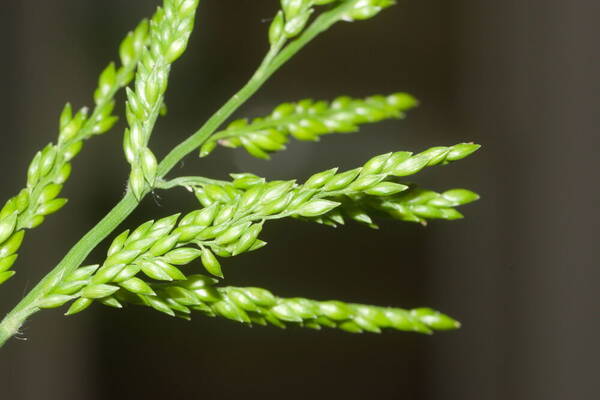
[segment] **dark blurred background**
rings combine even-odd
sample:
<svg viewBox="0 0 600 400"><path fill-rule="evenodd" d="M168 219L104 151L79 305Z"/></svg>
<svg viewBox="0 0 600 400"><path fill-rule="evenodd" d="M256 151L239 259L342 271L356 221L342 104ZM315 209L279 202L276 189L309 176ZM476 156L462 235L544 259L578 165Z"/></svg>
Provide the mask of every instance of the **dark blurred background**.
<svg viewBox="0 0 600 400"><path fill-rule="evenodd" d="M98 305L75 317L64 318L59 310L40 313L27 322L21 335L0 351L0 398L5 399L187 399L270 398L537 399L597 399L599 334L597 245L599 190L596 176L599 116L598 2L584 1L400 0L399 4L370 21L334 26L280 71L236 116L260 116L280 102L310 97L330 99L340 94L360 96L406 90L420 99L422 105L405 120L366 126L358 134L329 136L320 143L295 143L268 162L253 159L241 150L218 149L209 159L188 158L173 174L202 174L223 179L227 172L251 171L272 178L301 178L331 166L352 167L379 153L472 141L483 144L483 150L465 161L419 174L418 181L438 190L465 186L482 194L482 201L462 209L468 218L455 222L434 222L428 227L385 221L377 232L352 224L337 230L296 221L270 223L263 234L271 244L258 252L226 260L224 267L229 284L269 287L276 294L410 307L428 305L442 310L464 322L462 330L427 336L395 332L355 335L329 330L317 332L298 329L250 328L227 321L198 316L190 323L144 309L112 310ZM25 182L25 170L35 151L56 138L58 114L67 99L76 106L89 105L99 70L116 56L117 43L142 17L149 16L159 1L22 0L0 3L0 88L0 165L3 200L16 193ZM276 8L276 0L203 0L188 53L175 65L167 98L170 114L159 122L151 144L159 155L191 133L250 76L266 49L265 31ZM0 289L1 313L7 312L123 194L128 169L121 152L122 123L115 131L90 141L75 163L74 173L64 192L70 205L26 237L15 277ZM195 207L194 199L183 191L161 192L159 204L149 197L125 225ZM89 261L99 261L100 250Z"/></svg>

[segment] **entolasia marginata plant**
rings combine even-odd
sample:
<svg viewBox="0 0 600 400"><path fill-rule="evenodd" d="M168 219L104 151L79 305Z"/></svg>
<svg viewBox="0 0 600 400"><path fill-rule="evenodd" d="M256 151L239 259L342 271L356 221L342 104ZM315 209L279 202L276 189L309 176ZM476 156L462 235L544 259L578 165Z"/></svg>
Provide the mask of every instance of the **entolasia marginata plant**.
<svg viewBox="0 0 600 400"><path fill-rule="evenodd" d="M334 168L317 172L303 183L292 180L274 181L249 173L230 174L232 180L217 180L201 176L166 177L186 155L195 152L201 157L208 157L217 147L242 148L253 156L267 160L272 152L285 150L291 139L317 141L323 134L356 132L362 124L401 118L418 103L409 94L397 93L359 98L339 97L330 101L308 99L280 104L268 115L252 119L238 119L223 125L274 73L307 44L334 25L374 18L395 2L391 0L282 0L268 28L268 51L251 79L195 132L158 161L149 142L156 123L165 109L164 98L172 65L186 50L200 0L165 0L152 17L141 22L119 45L120 66L111 62L100 75L92 109L84 107L76 111L67 103L60 115L58 138L34 156L26 175L26 186L3 206L0 212L0 283L6 284L18 268L18 252L27 232L43 223L46 217L59 211L68 201L59 196L70 175L73 161L87 140L110 131L118 118L113 115L117 91L125 89L127 127L123 134L123 155L131 167L126 193L120 202L64 256L63 260L36 285L0 322L0 346L17 333L29 316L44 309L66 307L66 315L78 314L96 302L119 309L132 305L150 307L167 315L188 319L196 312L213 317L222 317L247 324L341 329L350 332L377 332L388 329L425 333L459 328L457 320L429 308L405 309L364 305L333 300L321 301L302 298L283 298L259 287L232 287L223 285L228 258L264 247L260 232L270 220L292 218L336 227L348 220L374 228L378 217L425 224L430 219L454 220L463 217L456 207L478 200L478 195L464 188L437 192L402 182L407 177L418 174L421 170L461 160L479 149L478 144L466 143L429 148L419 153L397 151L375 156L353 169L344 171ZM155 219L115 234L104 258L86 266L88 255L124 221L150 192L184 187L199 201L196 209Z"/></svg>

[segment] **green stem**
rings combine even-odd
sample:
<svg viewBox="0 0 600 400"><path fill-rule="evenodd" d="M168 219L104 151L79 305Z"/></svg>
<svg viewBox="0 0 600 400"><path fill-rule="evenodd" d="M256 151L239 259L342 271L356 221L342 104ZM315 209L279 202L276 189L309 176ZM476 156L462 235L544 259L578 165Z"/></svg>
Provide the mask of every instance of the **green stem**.
<svg viewBox="0 0 600 400"><path fill-rule="evenodd" d="M354 1L350 0L320 15L303 34L279 52L283 45L283 41L273 46L255 73L243 88L231 98L196 132L177 146L162 160L157 169L158 178L163 178L181 159L201 146L223 123L227 118L243 104L288 60L319 34L327 29L340 19L346 10L353 5ZM39 301L54 289L64 277L71 273L81 265L92 250L103 240L135 210L139 203L129 191L125 196L110 212L71 249L56 267L48 274L7 314L0 324L0 348L11 337L16 334L28 317L38 311ZM150 192L149 187L144 194Z"/></svg>
<svg viewBox="0 0 600 400"><path fill-rule="evenodd" d="M179 186L185 187L194 186L200 186L210 184L219 185L221 186L229 184L231 182L198 176L183 176L170 180L166 181L161 179L156 184L156 188L165 190L173 188Z"/></svg>

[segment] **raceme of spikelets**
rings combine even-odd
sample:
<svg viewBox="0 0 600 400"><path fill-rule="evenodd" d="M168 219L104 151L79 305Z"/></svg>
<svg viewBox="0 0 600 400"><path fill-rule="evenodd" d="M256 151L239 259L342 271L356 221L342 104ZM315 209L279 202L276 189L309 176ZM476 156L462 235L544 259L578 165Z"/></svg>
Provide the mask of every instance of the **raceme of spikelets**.
<svg viewBox="0 0 600 400"><path fill-rule="evenodd" d="M468 204L479 199L479 195L467 189L453 189L440 193L410 185L408 189L395 195L381 197L364 193L356 194L348 194L331 198L341 205L326 214L311 218L305 217L300 218L313 221L334 227L344 224L347 218L374 228L379 228L372 220L372 215L379 217L390 217L401 221L416 222L426 226L428 219L456 220L464 217L455 207ZM241 196L246 191L256 185L264 183L265 179L252 174L232 174L233 182L209 180L205 182L190 182L182 181L182 185L195 193L202 204L210 204L213 200L206 197L204 188L209 185L218 185L225 189L229 197Z"/></svg>
<svg viewBox="0 0 600 400"><path fill-rule="evenodd" d="M120 45L120 57L122 65L118 70L113 62L100 75L97 89L94 94L95 107L91 115L88 115L88 108L82 108L74 116L70 103L65 106L60 117L58 143L48 145L41 151L36 154L28 169L27 176L27 187L21 190L18 195L8 200L0 212L0 284L14 275L15 271L10 270L17 258L17 252L22 242L26 229L31 229L40 225L48 215L56 212L66 204L67 200L63 198L57 198L71 172L71 160L81 151L84 141L95 135L107 132L117 121L117 117L112 114L115 104L114 97L117 91L127 85L132 80L137 63L147 42L148 21L142 21L134 31L129 33Z"/></svg>
<svg viewBox="0 0 600 400"><path fill-rule="evenodd" d="M171 64L182 55L186 48L194 23L195 14L199 0L165 0L162 8L158 10L150 22L150 45L143 53L139 63L135 81L135 91L127 88L127 95L126 114L129 127L125 132L123 146L126 158L132 166L129 183L129 187L138 200L142 197L147 186L152 187L156 177L157 161L153 153L148 147L149 140L158 116L164 104L164 94L166 90Z"/></svg>
<svg viewBox="0 0 600 400"><path fill-rule="evenodd" d="M449 147L435 147L415 155L407 152L399 152L376 156L359 168L340 173L332 169L313 175L303 185L296 185L294 181L277 181L257 184L244 175L232 185L245 189L242 195L236 195L235 189L228 190L229 186L206 185L198 195L205 208L189 213L178 221L179 214L155 221L149 221L130 233L126 230L114 240L109 249L107 258L100 268L93 266L80 268L37 306L44 308L53 308L75 299L67 314L72 314L81 311L97 300L107 305L120 307L120 302L114 295L121 289L140 295L147 296L148 305L160 311L167 312L163 302L155 296L148 283L136 276L141 272L149 278L160 281L186 280L185 274L176 266L185 265L199 257L208 272L219 277L223 276L220 264L216 256L227 257L258 249L267 244L257 238L266 220L290 217L314 218L327 214L341 204L329 199L362 194L383 197L393 196L407 189L406 185L384 180L390 177L401 177L411 175L427 167L462 159L478 149L478 145L465 143Z"/></svg>
<svg viewBox="0 0 600 400"><path fill-rule="evenodd" d="M371 215L377 216L384 215L396 219L409 222L414 222L426 225L429 219L457 220L464 217L455 207L468 204L479 199L479 195L467 189L453 189L440 193L411 185L409 189L396 195L385 197L378 197L358 195L348 199L335 199L342 203L340 207L325 215L319 222L334 226L344 222L344 216L374 228L378 228L372 221Z"/></svg>
<svg viewBox="0 0 600 400"><path fill-rule="evenodd" d="M216 133L202 147L200 153L201 157L207 156L218 144L233 148L242 146L252 155L259 158L269 159L269 152L284 150L290 134L299 140L317 141L321 135L333 133L342 133L355 132L361 124L378 122L387 119L405 117L403 112L416 106L417 102L413 97L405 93L395 93L387 96L376 95L362 99L355 99L345 96L339 97L330 103L323 101L315 101L307 99L294 103L284 103L275 108L271 114L263 118L256 118L250 122L246 119L238 119L229 124L225 130Z"/></svg>
<svg viewBox="0 0 600 400"><path fill-rule="evenodd" d="M350 5L349 9L339 18L346 21L361 20L372 18L384 9L396 3L392 0L348 0L344 1L336 0L281 0L281 11L278 12L272 22L269 29L269 43L274 47L281 43L298 36L304 29L311 16L314 12L314 6L317 6L346 4Z"/></svg>
<svg viewBox="0 0 600 400"><path fill-rule="evenodd" d="M185 280L166 283L154 283L149 286L153 294L142 294L120 289L115 296L120 303L147 306L157 309L169 315L189 319L192 309L211 317L219 316L242 323L264 325L270 324L282 328L291 323L300 326L315 329L323 327L338 328L355 334L365 331L378 333L384 328L430 334L434 330L457 329L461 325L452 318L429 308L419 308L411 310L346 303L338 301L318 301L302 298L283 298L277 297L267 290L254 287L214 287L218 280L201 274L188 276Z"/></svg>

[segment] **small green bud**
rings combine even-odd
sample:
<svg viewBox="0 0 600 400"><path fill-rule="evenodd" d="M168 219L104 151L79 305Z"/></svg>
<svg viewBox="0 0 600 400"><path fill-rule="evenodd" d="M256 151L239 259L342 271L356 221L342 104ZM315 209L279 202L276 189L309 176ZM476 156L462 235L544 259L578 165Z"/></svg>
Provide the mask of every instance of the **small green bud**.
<svg viewBox="0 0 600 400"><path fill-rule="evenodd" d="M259 249L267 245L267 242L257 239L248 250L249 251L254 251Z"/></svg>
<svg viewBox="0 0 600 400"><path fill-rule="evenodd" d="M122 309L122 304L115 298L112 296L108 296L110 297L106 297L99 300L101 303L107 306L120 309L121 307Z"/></svg>
<svg viewBox="0 0 600 400"><path fill-rule="evenodd" d="M190 306L197 305L201 303L193 291L186 289L182 287L175 287L171 286L164 289L166 293L167 293L168 297L172 299L178 303L186 306Z"/></svg>
<svg viewBox="0 0 600 400"><path fill-rule="evenodd" d="M284 27L284 19L283 12L279 11L276 15L269 28L269 41L271 46L274 46L280 39L283 33Z"/></svg>
<svg viewBox="0 0 600 400"><path fill-rule="evenodd" d="M5 204L0 211L0 219L1 219L5 218L14 213L18 213L19 212L17 207L16 200L15 198L10 198Z"/></svg>
<svg viewBox="0 0 600 400"><path fill-rule="evenodd" d="M109 96L112 90L117 87L117 75L115 65L112 61L108 66L104 69L99 78L98 87L94 95L94 99L97 104L102 102L105 98Z"/></svg>
<svg viewBox="0 0 600 400"><path fill-rule="evenodd" d="M213 141L208 141L203 145L201 146L199 155L201 158L204 157L208 156L217 146L217 142Z"/></svg>
<svg viewBox="0 0 600 400"><path fill-rule="evenodd" d="M302 322L302 318L297 315L291 306L285 303L281 303L276 306L270 309L270 312L277 318L285 321L294 322Z"/></svg>
<svg viewBox="0 0 600 400"><path fill-rule="evenodd" d="M59 184L48 184L42 191L38 200L39 200L40 203L46 203L56 198L61 191L63 186Z"/></svg>
<svg viewBox="0 0 600 400"><path fill-rule="evenodd" d="M449 150L447 147L433 147L423 152L418 155L420 157L425 157L429 160L426 166L434 166L441 163L445 161Z"/></svg>
<svg viewBox="0 0 600 400"><path fill-rule="evenodd" d="M445 330L456 329L460 328L460 323L446 315L443 314L429 308L419 308L411 311L410 314L415 317L428 326L437 330Z"/></svg>
<svg viewBox="0 0 600 400"><path fill-rule="evenodd" d="M5 272L0 272L0 284L4 283L6 281L12 277L16 272L14 271L3 271Z"/></svg>
<svg viewBox="0 0 600 400"><path fill-rule="evenodd" d="M70 104L71 103L66 103L61 113L59 120L59 131L62 131L72 119L72 108Z"/></svg>
<svg viewBox="0 0 600 400"><path fill-rule="evenodd" d="M179 235L179 240L183 242L189 241L197 237L201 232L205 230L205 226L189 225L185 226L182 226L175 229L172 233Z"/></svg>
<svg viewBox="0 0 600 400"><path fill-rule="evenodd" d="M102 284L107 283L111 281L125 268L125 264L117 264L113 265L107 265L102 267L96 272L92 278L91 282L94 284Z"/></svg>
<svg viewBox="0 0 600 400"><path fill-rule="evenodd" d="M203 207L207 207L213 204L214 202L206 193L203 189L195 189L194 194L200 203Z"/></svg>
<svg viewBox="0 0 600 400"><path fill-rule="evenodd" d="M130 176L129 182L129 186L133 193L135 197L139 200L141 200L145 187L145 180L144 175L142 170L139 166L135 166L132 170Z"/></svg>
<svg viewBox="0 0 600 400"><path fill-rule="evenodd" d="M292 209L296 208L305 203L312 198L317 191L312 189L299 189L301 190L295 192L292 200L288 206L291 210Z"/></svg>
<svg viewBox="0 0 600 400"><path fill-rule="evenodd" d="M125 289L133 293L137 294L152 295L156 295L153 289L145 282L138 278L135 277L122 282L119 285Z"/></svg>
<svg viewBox="0 0 600 400"><path fill-rule="evenodd" d="M411 95L406 93L395 93L386 97L387 103L396 108L401 109L409 109L414 107L418 105L418 101Z"/></svg>
<svg viewBox="0 0 600 400"><path fill-rule="evenodd" d="M231 199L227 192L221 186L212 184L208 184L204 188L205 193L211 200L225 203L231 201Z"/></svg>
<svg viewBox="0 0 600 400"><path fill-rule="evenodd" d="M264 189L264 185L257 185L244 192L239 201L239 209L248 212L252 210L257 203Z"/></svg>
<svg viewBox="0 0 600 400"><path fill-rule="evenodd" d="M141 164L145 179L151 185L153 185L156 178L157 161L154 155L150 150L150 149L146 147L142 150L141 157Z"/></svg>
<svg viewBox="0 0 600 400"><path fill-rule="evenodd" d="M340 329L350 333L362 333L363 331L362 329L359 325L352 321L347 321L342 323L337 327Z"/></svg>
<svg viewBox="0 0 600 400"><path fill-rule="evenodd" d="M281 7L284 13L287 20L292 19L300 13L306 10L311 4L311 0L281 0Z"/></svg>
<svg viewBox="0 0 600 400"><path fill-rule="evenodd" d="M129 279L133 277L139 273L141 269L141 267L137 265L128 265L119 272L113 279L113 281L117 283L122 282Z"/></svg>
<svg viewBox="0 0 600 400"><path fill-rule="evenodd" d="M54 182L58 184L62 184L67 181L71 173L72 168L70 163L65 163L61 168L56 177L54 181Z"/></svg>
<svg viewBox="0 0 600 400"><path fill-rule="evenodd" d="M443 208L439 210L441 210L442 214L440 218L447 220L455 220L464 218L463 214L460 213L460 212L453 208Z"/></svg>
<svg viewBox="0 0 600 400"><path fill-rule="evenodd" d="M71 144L63 150L63 156L65 161L68 162L72 160L81 150L83 146L83 142L81 141L76 141Z"/></svg>
<svg viewBox="0 0 600 400"><path fill-rule="evenodd" d="M169 44L169 45L164 54L167 63L172 63L178 59L182 55L186 48L187 44L187 37L181 37Z"/></svg>
<svg viewBox="0 0 600 400"><path fill-rule="evenodd" d="M340 205L340 203L322 199L318 199L309 202L300 207L295 213L295 214L306 217L315 217L326 213L332 210Z"/></svg>
<svg viewBox="0 0 600 400"><path fill-rule="evenodd" d="M18 257L17 253L12 255L7 257L0 258L0 272L2 272L6 271L12 267L16 261Z"/></svg>
<svg viewBox="0 0 600 400"><path fill-rule="evenodd" d="M40 162L40 176L45 177L51 170L54 165L56 159L57 151L56 147L49 143L42 152L42 156Z"/></svg>
<svg viewBox="0 0 600 400"><path fill-rule="evenodd" d="M217 259L214 255L208 248L204 247L201 252L201 260L203 264L207 271L213 275L223 278L223 275L220 264Z"/></svg>
<svg viewBox="0 0 600 400"><path fill-rule="evenodd" d="M364 192L368 194L376 196L390 196L406 190L409 188L408 186L401 184L390 182L382 182Z"/></svg>
<svg viewBox="0 0 600 400"><path fill-rule="evenodd" d="M91 299L97 299L110 296L114 293L119 290L118 286L109 285L105 284L100 284L96 285L92 285L87 287L82 290L81 295L86 298Z"/></svg>
<svg viewBox="0 0 600 400"><path fill-rule="evenodd" d="M270 307L274 306L277 302L276 297L270 292L266 290L261 288L250 287L248 288L244 288L244 292L246 296L247 296L251 299L253 303L262 307Z"/></svg>
<svg viewBox="0 0 600 400"><path fill-rule="evenodd" d="M230 174L233 179L233 186L238 189L249 189L254 186L262 184L266 181L264 178L257 176L253 174L246 173L244 174Z"/></svg>
<svg viewBox="0 0 600 400"><path fill-rule="evenodd" d="M13 255L20 247L22 243L25 233L23 230L16 232L0 246L0 259Z"/></svg>
<svg viewBox="0 0 600 400"><path fill-rule="evenodd" d="M256 212L265 215L273 215L283 211L289 204L293 197L293 193L288 193L268 203L262 205L258 208Z"/></svg>
<svg viewBox="0 0 600 400"><path fill-rule="evenodd" d="M411 207L411 211L415 214L421 217L426 218L434 219L435 218L443 218L444 214L442 210L436 207L425 205L416 205Z"/></svg>
<svg viewBox="0 0 600 400"><path fill-rule="evenodd" d="M466 189L453 189L447 191L442 194L443 197L451 202L456 205L462 205L470 203L479 199L480 197L478 194Z"/></svg>
<svg viewBox="0 0 600 400"><path fill-rule="evenodd" d="M234 256L242 253L250 249L256 240L262 229L262 224L255 224L246 230L246 231L240 238L235 245L233 249L232 255Z"/></svg>
<svg viewBox="0 0 600 400"><path fill-rule="evenodd" d="M65 280L66 282L78 281L87 279L98 269L99 265L88 265L90 266L86 266L80 267L70 274Z"/></svg>
<svg viewBox="0 0 600 400"><path fill-rule="evenodd" d="M40 175L40 163L42 155L41 152L37 152L36 155L30 164L28 168L27 177L27 183L28 187L32 187L38 182Z"/></svg>
<svg viewBox="0 0 600 400"><path fill-rule="evenodd" d="M40 215L35 215L23 224L24 227L28 229L33 229L37 227L43 223L45 219L44 216Z"/></svg>
<svg viewBox="0 0 600 400"><path fill-rule="evenodd" d="M44 297L36 306L43 309L48 309L55 308L59 307L63 305L67 302L75 298L75 296L60 294L51 294Z"/></svg>
<svg viewBox="0 0 600 400"><path fill-rule="evenodd" d="M414 174L422 169L427 166L430 159L426 156L424 156L420 155L413 156L393 167L391 174L399 177L406 176Z"/></svg>
<svg viewBox="0 0 600 400"><path fill-rule="evenodd" d="M333 168L313 175L302 185L306 188L310 188L317 189L319 188L329 181L330 178L336 174L338 168Z"/></svg>
<svg viewBox="0 0 600 400"><path fill-rule="evenodd" d="M139 250L122 250L108 257L102 266L111 266L119 264L128 264L132 262L140 255L141 251Z"/></svg>
<svg viewBox="0 0 600 400"><path fill-rule="evenodd" d="M284 31L287 37L288 38L292 38L296 36L301 33L305 26L313 11L312 9L307 9L307 10L290 19L286 22L284 27Z"/></svg>
<svg viewBox="0 0 600 400"><path fill-rule="evenodd" d="M215 242L218 245L225 245L235 241L247 230L251 223L249 221L244 223L232 226L216 237Z"/></svg>
<svg viewBox="0 0 600 400"><path fill-rule="evenodd" d="M471 143L462 143L451 147L447 157L448 161L456 161L464 158L468 156L478 150L482 146L477 144Z"/></svg>
<svg viewBox="0 0 600 400"><path fill-rule="evenodd" d="M55 294L70 295L74 294L80 290L88 284L88 280L81 280L79 281L70 281L62 283L52 291Z"/></svg>
<svg viewBox="0 0 600 400"><path fill-rule="evenodd" d="M242 136L243 137L238 137L241 142L243 146L249 154L257 158L268 160L270 159L270 158L269 154L264 151L258 146L247 138Z"/></svg>
<svg viewBox="0 0 600 400"><path fill-rule="evenodd" d="M349 319L353 315L352 311L349 306L341 302L335 301L326 301L318 303L320 313L328 318L335 320L342 320Z"/></svg>
<svg viewBox="0 0 600 400"><path fill-rule="evenodd" d="M163 256L164 261L171 264L178 265L185 265L200 257L201 253L199 250L192 248L181 247L183 248L178 248L169 252Z"/></svg>
<svg viewBox="0 0 600 400"><path fill-rule="evenodd" d="M0 244L4 243L13 233L16 227L18 216L17 212L12 214L0 220Z"/></svg>
<svg viewBox="0 0 600 400"><path fill-rule="evenodd" d="M140 239L145 236L152 227L154 225L154 221L150 220L137 227L129 236L129 237L125 243L129 244Z"/></svg>
<svg viewBox="0 0 600 400"><path fill-rule="evenodd" d="M122 249L129 235L129 230L126 230L120 234L115 238L111 244L107 253L108 258L109 257L111 256Z"/></svg>
<svg viewBox="0 0 600 400"><path fill-rule="evenodd" d="M25 211L29 205L29 202L30 198L28 189L22 189L19 193L15 199L15 203L16 207L18 213L21 213Z"/></svg>
<svg viewBox="0 0 600 400"><path fill-rule="evenodd" d="M208 286L211 286L219 282L218 280L209 276L200 274L194 274L189 276L188 276L186 281L181 283L185 287L190 290L194 290Z"/></svg>
<svg viewBox="0 0 600 400"><path fill-rule="evenodd" d="M155 261L145 261L141 263L141 270L150 278L162 281L172 281L173 279L169 273L159 264Z"/></svg>
<svg viewBox="0 0 600 400"><path fill-rule="evenodd" d="M386 178L386 174L380 174L378 175L369 175L359 176L349 187L350 190L355 191L363 191L367 189L371 188L376 185L384 179Z"/></svg>
<svg viewBox="0 0 600 400"><path fill-rule="evenodd" d="M226 318L242 323L246 322L250 322L248 315L240 308L231 302L222 300L218 302L213 305L214 310L220 315Z"/></svg>
<svg viewBox="0 0 600 400"><path fill-rule="evenodd" d="M84 310L90 306L93 302L94 301L88 298L79 298L71 304L70 308L68 310L65 314L66 315L72 315L80 312Z"/></svg>
<svg viewBox="0 0 600 400"><path fill-rule="evenodd" d="M210 228L214 229L218 229L218 225L220 225L227 221L228 221L232 218L236 211L236 206L234 205L228 205L221 208L220 208L213 221L213 225L216 225Z"/></svg>
<svg viewBox="0 0 600 400"><path fill-rule="evenodd" d="M179 234L172 234L168 236L161 239L156 242L148 252L150 254L153 256L159 256L164 254L174 248L178 242L179 238Z"/></svg>
<svg viewBox="0 0 600 400"><path fill-rule="evenodd" d="M238 290L228 290L227 295L228 299L236 305L246 311L254 312L260 309L253 303L249 297L245 295L242 291Z"/></svg>
<svg viewBox="0 0 600 400"><path fill-rule="evenodd" d="M403 162L409 159L414 153L403 151L395 152L390 155L385 162L382 169L381 173L389 173L394 170L394 168Z"/></svg>
<svg viewBox="0 0 600 400"><path fill-rule="evenodd" d="M164 313L171 316L175 316L175 314L172 309L171 309L167 303L155 296L153 296L141 295L146 303L156 310Z"/></svg>
<svg viewBox="0 0 600 400"><path fill-rule="evenodd" d="M69 199L63 198L59 198L50 201L41 205L36 211L37 215L45 216L56 212L66 205Z"/></svg>
<svg viewBox="0 0 600 400"><path fill-rule="evenodd" d="M333 191L342 189L348 185L357 177L361 170L360 167L352 170L339 174L330 178L322 188L323 191Z"/></svg>
<svg viewBox="0 0 600 400"><path fill-rule="evenodd" d="M118 122L118 117L114 116L109 116L99 120L99 121L95 123L92 129L92 133L95 135L99 135L108 131Z"/></svg>

